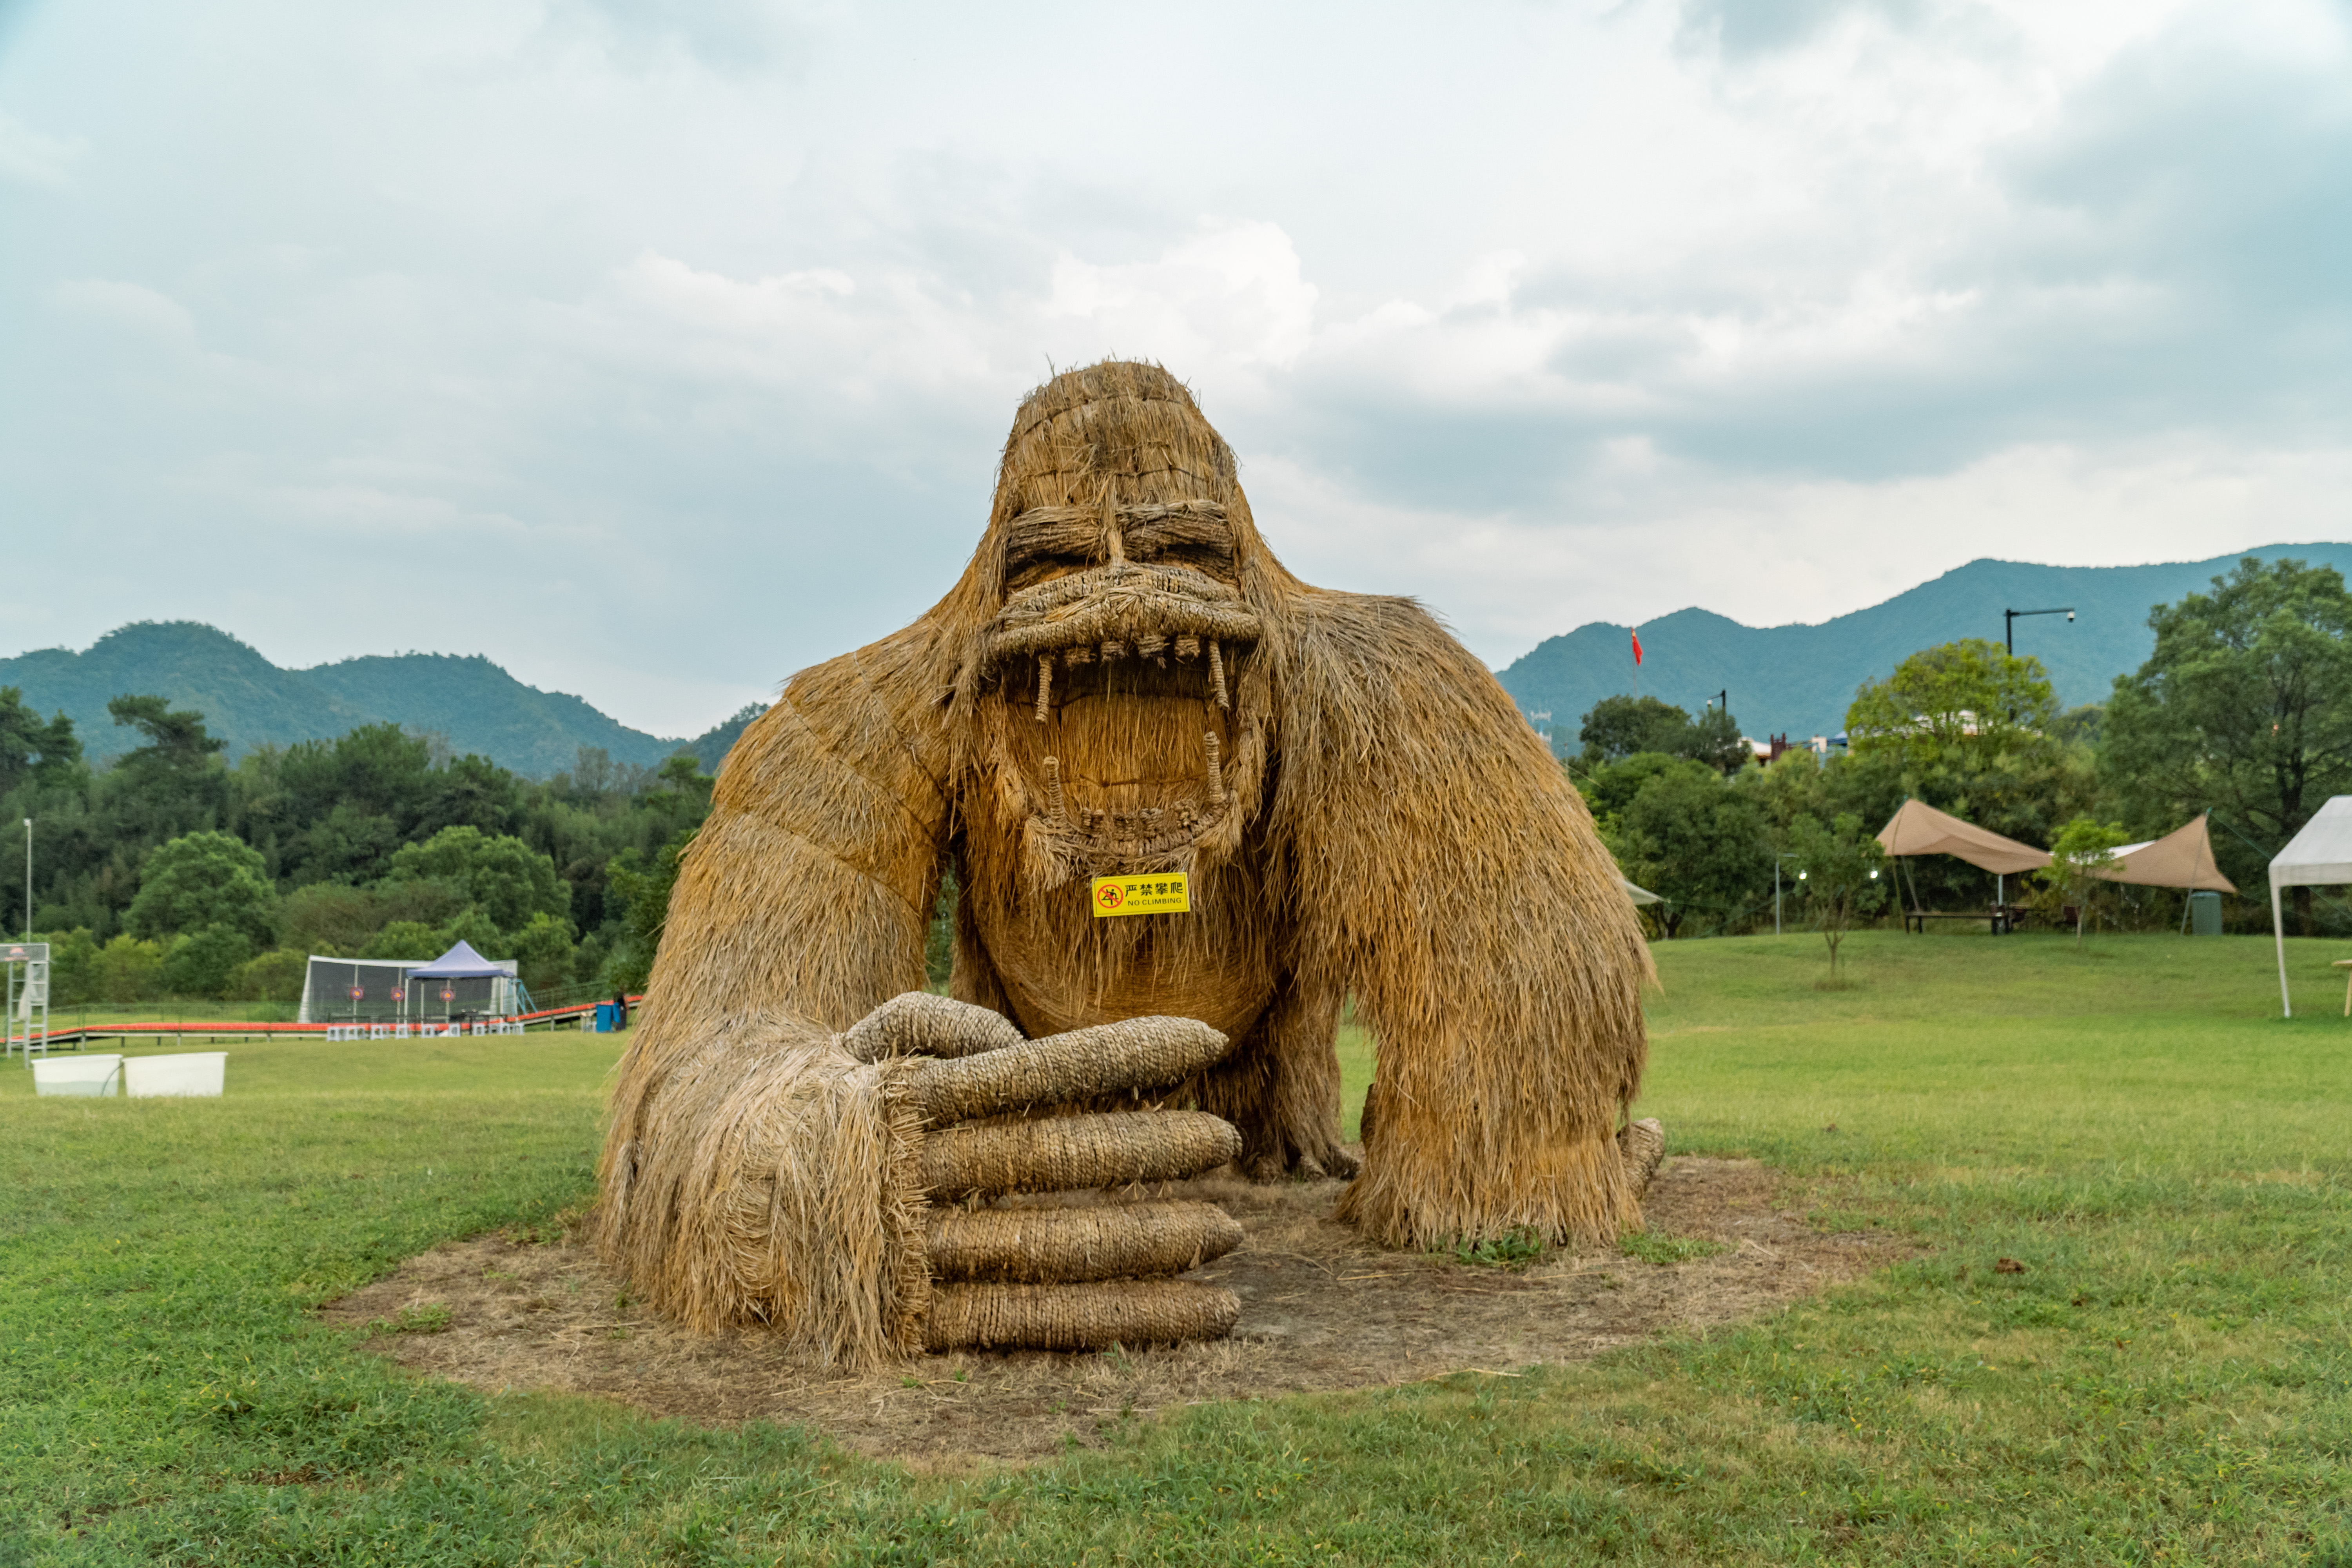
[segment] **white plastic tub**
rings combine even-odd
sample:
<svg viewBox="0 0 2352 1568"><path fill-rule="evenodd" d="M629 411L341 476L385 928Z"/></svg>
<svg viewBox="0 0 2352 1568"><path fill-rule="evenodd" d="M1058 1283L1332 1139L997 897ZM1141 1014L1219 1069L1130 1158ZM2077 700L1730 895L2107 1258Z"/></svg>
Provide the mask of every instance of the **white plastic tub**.
<svg viewBox="0 0 2352 1568"><path fill-rule="evenodd" d="M80 1055L70 1058L44 1057L32 1062L37 1096L110 1097L119 1092L123 1058L118 1053Z"/></svg>
<svg viewBox="0 0 2352 1568"><path fill-rule="evenodd" d="M219 1097L224 1091L226 1051L131 1057L123 1062L125 1093L130 1097Z"/></svg>

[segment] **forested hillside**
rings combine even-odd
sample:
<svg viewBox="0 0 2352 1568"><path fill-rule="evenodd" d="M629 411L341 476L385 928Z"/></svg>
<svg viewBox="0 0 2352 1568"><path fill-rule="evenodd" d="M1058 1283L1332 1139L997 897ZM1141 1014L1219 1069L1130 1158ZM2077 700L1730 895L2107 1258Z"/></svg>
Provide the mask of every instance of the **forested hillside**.
<svg viewBox="0 0 2352 1568"><path fill-rule="evenodd" d="M1878 605L1816 625L1751 626L1705 609L1687 608L1642 624L1641 691L1696 712L1724 689L1749 734L1826 735L1839 731L1858 687L1921 647L1969 637L2002 640L2004 610L2074 605L2078 618L2036 617L2016 622L2016 650L2041 659L2063 706L2105 703L2115 678L2135 670L2154 648L2150 609L2206 588L2241 559L2233 554L2200 562L2123 567L2062 567L1978 560ZM1571 742L1579 717L1604 697L1633 692L1628 626L1595 622L1544 642L1498 674L1523 712L1552 715L1538 724ZM2314 565L2352 566L2352 543L2275 544L2242 552L2267 561L2294 557ZM1769 621L1769 605L1747 612L1750 620Z"/></svg>
<svg viewBox="0 0 2352 1568"><path fill-rule="evenodd" d="M361 657L304 669L283 669L230 635L197 622L137 623L107 634L85 652L46 648L0 661L0 685L16 687L27 705L44 714L60 710L72 720L89 758L97 763L131 749L137 737L111 723L106 704L126 692L160 694L176 708L201 713L232 763L259 747L331 739L364 725L387 722L427 738L438 752L478 755L530 778L545 778L571 767L582 746L601 749L614 763L650 767L684 750L712 769L743 723L743 713L694 741L659 738L622 725L579 697L529 687L484 657L425 654Z"/></svg>

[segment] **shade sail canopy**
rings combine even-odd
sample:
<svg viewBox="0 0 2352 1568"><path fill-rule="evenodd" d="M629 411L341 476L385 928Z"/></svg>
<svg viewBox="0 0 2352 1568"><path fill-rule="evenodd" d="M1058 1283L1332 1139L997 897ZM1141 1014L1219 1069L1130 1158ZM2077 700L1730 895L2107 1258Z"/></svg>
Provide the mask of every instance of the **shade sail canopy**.
<svg viewBox="0 0 2352 1568"><path fill-rule="evenodd" d="M2235 893L2238 889L2219 870L2211 847L2207 816L2203 815L2159 839L2118 847L2110 865L2095 869L2092 875L2117 883Z"/></svg>
<svg viewBox="0 0 2352 1568"><path fill-rule="evenodd" d="M2007 874L2048 868L2051 854L1969 824L1913 798L1907 799L1876 837L1883 849L1890 857L1948 854L1987 871Z"/></svg>
<svg viewBox="0 0 2352 1568"><path fill-rule="evenodd" d="M505 977L513 973L509 965L483 959L467 942L459 941L449 950L431 963L409 971L408 979L437 979Z"/></svg>
<svg viewBox="0 0 2352 1568"><path fill-rule="evenodd" d="M2268 867L2284 1014L2292 1016L2284 945L2282 889L2292 886L2352 884L2352 796L2332 796L2272 861Z"/></svg>

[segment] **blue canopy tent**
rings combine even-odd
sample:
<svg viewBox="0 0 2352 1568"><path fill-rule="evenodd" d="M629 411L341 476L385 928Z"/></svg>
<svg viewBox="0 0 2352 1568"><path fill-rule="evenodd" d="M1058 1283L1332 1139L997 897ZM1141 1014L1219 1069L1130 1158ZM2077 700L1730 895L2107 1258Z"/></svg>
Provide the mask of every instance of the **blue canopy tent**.
<svg viewBox="0 0 2352 1568"><path fill-rule="evenodd" d="M407 971L406 984L424 988L422 1011L431 1012L434 1001L441 1004L440 1012L445 1017L461 1012L509 1016L530 1009L529 994L518 978L516 960L492 961L484 958L462 939L434 962Z"/></svg>

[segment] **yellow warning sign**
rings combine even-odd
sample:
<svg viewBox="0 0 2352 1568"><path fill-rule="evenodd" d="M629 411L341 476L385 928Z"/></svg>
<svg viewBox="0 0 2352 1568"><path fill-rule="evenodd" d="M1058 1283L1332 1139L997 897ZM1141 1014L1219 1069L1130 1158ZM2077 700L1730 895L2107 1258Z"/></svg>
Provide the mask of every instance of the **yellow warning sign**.
<svg viewBox="0 0 2352 1568"><path fill-rule="evenodd" d="M1188 879L1185 873L1169 872L1148 875L1100 877L1092 882L1093 912L1097 918L1190 910Z"/></svg>

